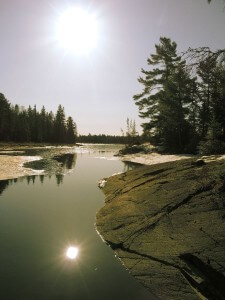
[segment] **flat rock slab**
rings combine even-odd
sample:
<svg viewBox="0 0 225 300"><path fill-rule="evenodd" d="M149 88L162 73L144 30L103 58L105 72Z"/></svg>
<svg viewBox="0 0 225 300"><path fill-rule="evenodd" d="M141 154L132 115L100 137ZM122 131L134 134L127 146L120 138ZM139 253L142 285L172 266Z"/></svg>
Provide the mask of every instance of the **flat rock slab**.
<svg viewBox="0 0 225 300"><path fill-rule="evenodd" d="M172 300L199 299L225 299L225 168L225 161L223 160L206 163L197 163L193 160L185 160L183 161L173 162L141 167L125 173L110 177L103 189L106 197L106 204L97 214L96 226L98 231L103 238L114 250L124 265L132 275L160 299Z"/></svg>

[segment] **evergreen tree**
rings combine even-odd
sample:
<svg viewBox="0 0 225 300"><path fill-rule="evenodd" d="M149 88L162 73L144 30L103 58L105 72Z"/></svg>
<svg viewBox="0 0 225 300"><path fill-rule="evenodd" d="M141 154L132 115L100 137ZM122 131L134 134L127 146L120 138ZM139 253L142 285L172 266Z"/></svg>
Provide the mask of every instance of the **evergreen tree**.
<svg viewBox="0 0 225 300"><path fill-rule="evenodd" d="M75 143L77 135L77 128L75 123L72 118L72 117L69 116L67 120L67 129L66 127L67 132L66 136L68 144L69 143Z"/></svg>
<svg viewBox="0 0 225 300"><path fill-rule="evenodd" d="M199 114L200 112L199 118L200 122L199 127L201 139L205 138L207 134L209 129L211 116L212 98L212 93L214 77L214 73L216 66L216 62L215 60L211 58L207 58L207 59L201 62L200 63L197 69L197 73L199 77L198 90L198 97L199 97L198 101L200 109Z"/></svg>
<svg viewBox="0 0 225 300"><path fill-rule="evenodd" d="M225 149L225 66L219 63L215 58L209 57L209 58L200 63L198 69L198 73L200 78L199 89L199 101L201 109L200 119L202 138L200 145L200 152L204 154L209 154L224 153Z"/></svg>
<svg viewBox="0 0 225 300"><path fill-rule="evenodd" d="M10 105L8 101L2 93L0 93L0 140L10 140L11 136L10 135Z"/></svg>
<svg viewBox="0 0 225 300"><path fill-rule="evenodd" d="M54 122L54 142L66 142L66 132L65 115L64 108L60 105L59 104L58 108Z"/></svg>
<svg viewBox="0 0 225 300"><path fill-rule="evenodd" d="M56 116L54 116L53 112L46 112L44 105L39 113L35 105L33 108L30 106L26 109L17 105L10 105L9 101L0 92L0 141L30 142L47 142L68 143L74 143L77 136L77 131L76 124L70 116L68 119L66 124L65 120L65 116L64 109L60 104L57 111Z"/></svg>
<svg viewBox="0 0 225 300"><path fill-rule="evenodd" d="M151 137L151 141L156 144L159 144L169 151L182 152L188 147L189 141L189 137L191 134L191 127L188 121L188 110L187 108L192 102L190 90L193 84L193 79L191 79L185 61L182 61L181 57L177 55L177 44L169 39L161 36L159 45L155 45L156 53L151 55L147 62L150 67L150 71L141 70L145 77L141 77L137 80L144 86L142 93L134 96L134 99L139 108L140 117L148 119L148 122L142 124L145 134L148 132Z"/></svg>
<svg viewBox="0 0 225 300"><path fill-rule="evenodd" d="M48 114L47 112L46 121L46 141L49 142L53 142L54 140L54 115L52 111L51 110Z"/></svg>
<svg viewBox="0 0 225 300"><path fill-rule="evenodd" d="M43 105L42 107L39 118L40 119L39 122L39 141L42 142L46 142L47 140L46 135L47 137L47 124L45 107Z"/></svg>

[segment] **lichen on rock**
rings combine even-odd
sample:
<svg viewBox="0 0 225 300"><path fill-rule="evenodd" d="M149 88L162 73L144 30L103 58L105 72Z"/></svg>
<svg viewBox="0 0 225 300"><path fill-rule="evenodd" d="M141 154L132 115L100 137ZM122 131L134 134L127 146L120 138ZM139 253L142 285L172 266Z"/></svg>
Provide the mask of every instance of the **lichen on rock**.
<svg viewBox="0 0 225 300"><path fill-rule="evenodd" d="M206 163L196 163L193 159L141 167L131 171L108 178L103 190L106 197L106 205L97 213L96 224L97 230L103 238L114 250L125 266L134 277L161 299L181 300L192 299L225 299L225 174L225 161L223 160Z"/></svg>

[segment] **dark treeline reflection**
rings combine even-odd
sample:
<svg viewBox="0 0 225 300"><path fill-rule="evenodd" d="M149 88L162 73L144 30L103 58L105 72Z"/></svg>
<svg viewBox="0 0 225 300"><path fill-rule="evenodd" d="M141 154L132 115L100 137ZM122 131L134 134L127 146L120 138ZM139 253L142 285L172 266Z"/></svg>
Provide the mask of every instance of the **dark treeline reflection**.
<svg viewBox="0 0 225 300"><path fill-rule="evenodd" d="M26 181L28 185L33 184L38 181L42 183L43 185L46 180L52 179L50 178L55 177L58 186L62 184L65 173L69 170L75 169L76 164L77 154L66 153L66 154L54 156L53 159L57 161L60 165L60 168L57 168L56 172L52 175L53 170L49 173L38 175L34 175L23 177L13 179L5 180L0 181L0 195L10 186L18 182L22 182ZM135 168L141 166L141 164L126 161L124 164L123 172L126 172ZM97 151L101 153L106 151Z"/></svg>
<svg viewBox="0 0 225 300"><path fill-rule="evenodd" d="M11 186L15 183L19 182L23 182L26 181L28 185L33 184L39 180L43 185L44 181L49 180L54 176L56 179L57 186L63 183L63 179L64 175L62 174L56 174L54 175L35 175L23 177L21 177L17 179L4 180L0 181L0 195L10 186Z"/></svg>
<svg viewBox="0 0 225 300"><path fill-rule="evenodd" d="M2 194L4 190L8 187L9 183L9 181L7 180L3 180L1 181L0 182L0 196Z"/></svg>
<svg viewBox="0 0 225 300"><path fill-rule="evenodd" d="M65 174L67 170L71 170L75 168L76 162L77 154L65 153L67 154L59 155L52 158L57 161L60 165L60 168L57 169L55 174L47 174L35 175L17 178L13 179L5 180L1 180L0 183L0 195L10 186L14 184L14 183L27 181L27 184L34 184L38 180L43 184L46 179L50 179L54 176L56 178L56 182L58 186L63 183L64 174Z"/></svg>
<svg viewBox="0 0 225 300"><path fill-rule="evenodd" d="M75 168L76 160L77 157L76 154L66 153L66 154L55 156L54 155L54 159L60 163L65 168L63 169L70 170Z"/></svg>
<svg viewBox="0 0 225 300"><path fill-rule="evenodd" d="M2 180L0 182L0 195L10 186L13 184L18 182L18 178L14 178L16 179ZM19 181L20 179L20 182L23 181L20 177Z"/></svg>
<svg viewBox="0 0 225 300"><path fill-rule="evenodd" d="M123 171L126 172L134 169L138 167L141 167L142 165L143 164L127 161L122 162L124 163L124 167Z"/></svg>
<svg viewBox="0 0 225 300"><path fill-rule="evenodd" d="M62 174L56 174L54 175L34 175L25 177L26 180L28 185L31 184L35 184L39 179L39 183L40 181L43 185L46 180L50 180L53 176L54 178L55 176L57 185L59 185L63 183L63 179L64 175ZM20 179L20 182L23 182L24 180L24 178Z"/></svg>

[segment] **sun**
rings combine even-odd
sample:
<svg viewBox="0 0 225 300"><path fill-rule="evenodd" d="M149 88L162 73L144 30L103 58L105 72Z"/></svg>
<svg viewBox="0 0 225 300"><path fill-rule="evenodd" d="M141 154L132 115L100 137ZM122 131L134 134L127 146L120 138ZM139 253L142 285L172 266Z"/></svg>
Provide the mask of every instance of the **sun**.
<svg viewBox="0 0 225 300"><path fill-rule="evenodd" d="M97 20L95 16L87 11L81 8L77 7L70 7L62 13L59 17L56 28L56 38L60 45L60 46L69 51L73 51L79 53L87 53L96 47L97 43L98 35Z"/></svg>

